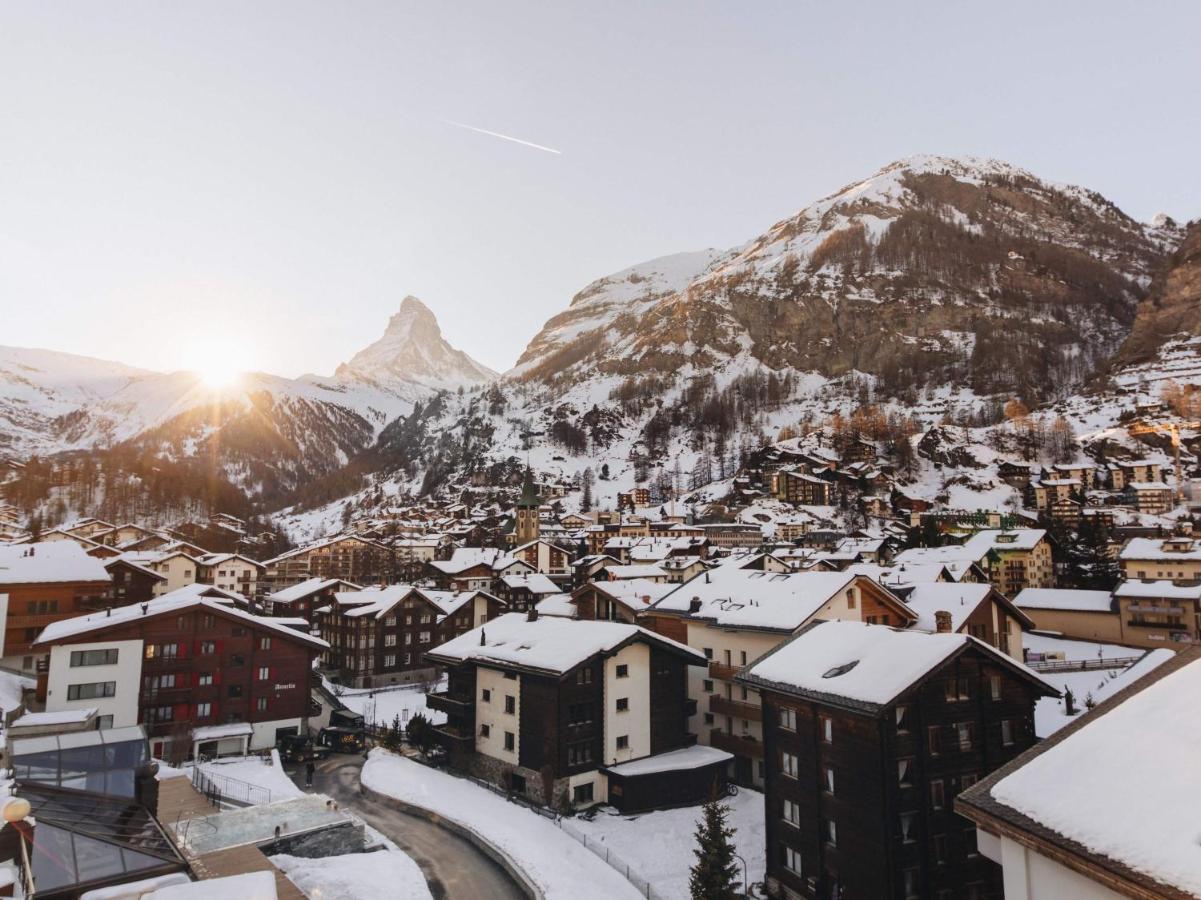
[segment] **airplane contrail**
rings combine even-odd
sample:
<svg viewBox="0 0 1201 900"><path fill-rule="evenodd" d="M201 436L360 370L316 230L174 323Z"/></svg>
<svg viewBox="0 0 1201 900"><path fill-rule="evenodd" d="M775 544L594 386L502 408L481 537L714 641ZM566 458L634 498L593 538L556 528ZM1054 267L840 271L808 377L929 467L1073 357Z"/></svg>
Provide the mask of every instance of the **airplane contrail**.
<svg viewBox="0 0 1201 900"><path fill-rule="evenodd" d="M561 151L556 149L507 135L452 120L442 120L444 123L478 133L495 137L539 150L557 155L561 155Z"/></svg>

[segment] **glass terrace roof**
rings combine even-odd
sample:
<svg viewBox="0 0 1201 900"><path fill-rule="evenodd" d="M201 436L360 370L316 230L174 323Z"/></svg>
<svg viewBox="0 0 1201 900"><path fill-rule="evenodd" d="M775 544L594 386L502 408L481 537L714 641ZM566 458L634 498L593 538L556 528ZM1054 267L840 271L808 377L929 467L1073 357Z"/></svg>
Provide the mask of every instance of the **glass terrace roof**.
<svg viewBox="0 0 1201 900"><path fill-rule="evenodd" d="M146 737L140 725L121 728L14 739L11 743L11 759L14 778L28 785L46 785L130 798L134 797L134 776L137 768L150 760Z"/></svg>

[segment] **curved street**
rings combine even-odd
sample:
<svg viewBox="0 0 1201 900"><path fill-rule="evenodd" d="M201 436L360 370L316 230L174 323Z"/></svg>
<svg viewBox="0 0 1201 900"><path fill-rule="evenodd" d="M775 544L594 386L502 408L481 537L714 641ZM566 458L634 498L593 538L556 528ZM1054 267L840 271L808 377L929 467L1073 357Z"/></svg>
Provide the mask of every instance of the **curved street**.
<svg viewBox="0 0 1201 900"><path fill-rule="evenodd" d="M467 840L427 820L365 797L359 791L359 779L364 760L361 755L335 754L317 765L312 791L326 794L353 811L366 822L390 839L416 862L425 876L434 900L525 900L526 894L504 870ZM304 788L304 766L290 772L294 782Z"/></svg>

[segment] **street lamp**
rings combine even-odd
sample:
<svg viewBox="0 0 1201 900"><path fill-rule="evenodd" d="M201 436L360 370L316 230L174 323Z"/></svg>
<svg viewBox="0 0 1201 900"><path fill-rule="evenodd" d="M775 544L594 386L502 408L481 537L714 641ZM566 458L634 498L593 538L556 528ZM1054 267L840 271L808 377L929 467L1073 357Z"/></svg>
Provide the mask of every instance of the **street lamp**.
<svg viewBox="0 0 1201 900"><path fill-rule="evenodd" d="M739 854L735 852L734 856L739 860L742 865L743 873L744 889L743 893L745 897L749 897L749 887L747 873L747 865L745 859Z"/></svg>

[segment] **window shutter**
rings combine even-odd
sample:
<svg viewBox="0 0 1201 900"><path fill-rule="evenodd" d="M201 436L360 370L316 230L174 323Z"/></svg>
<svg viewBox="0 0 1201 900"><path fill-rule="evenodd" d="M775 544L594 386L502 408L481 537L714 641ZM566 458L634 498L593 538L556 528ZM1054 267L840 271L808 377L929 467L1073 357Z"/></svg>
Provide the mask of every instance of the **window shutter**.
<svg viewBox="0 0 1201 900"><path fill-rule="evenodd" d="M175 721L180 721L188 719L189 705L185 703L174 705L173 712L173 717Z"/></svg>
<svg viewBox="0 0 1201 900"><path fill-rule="evenodd" d="M221 685L221 672L220 668L217 668L213 671L212 675L213 685Z"/></svg>

